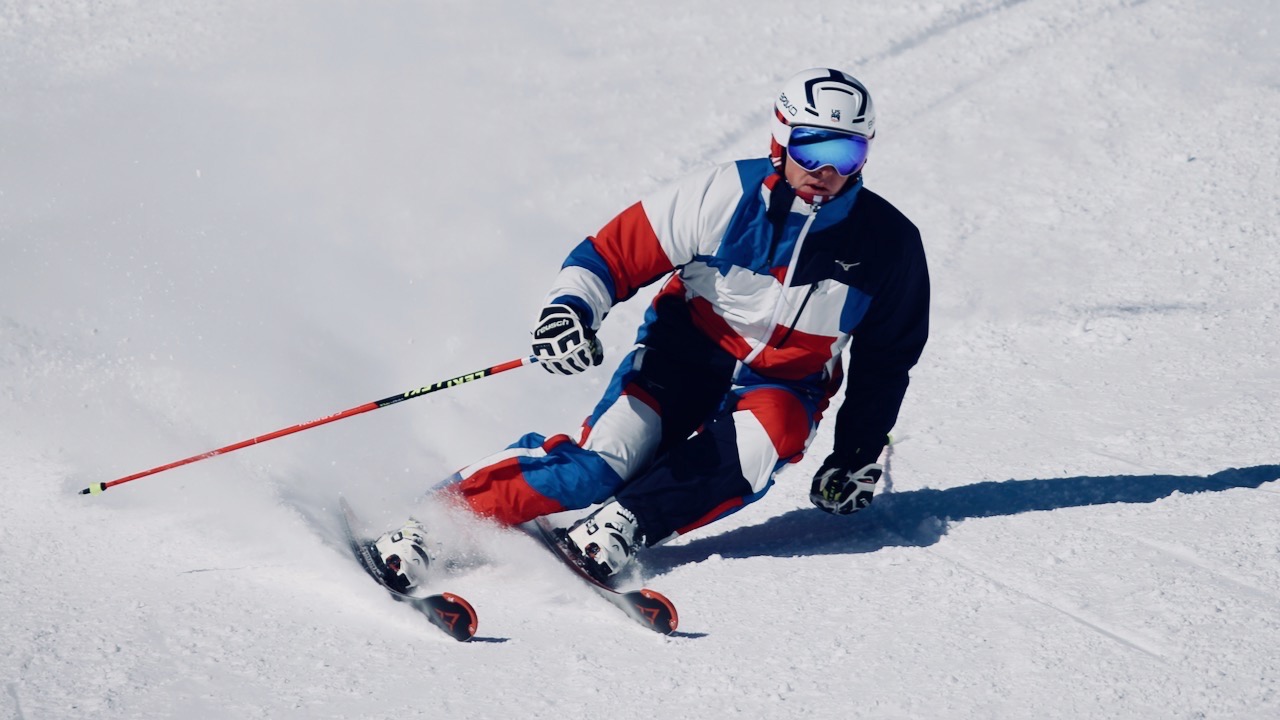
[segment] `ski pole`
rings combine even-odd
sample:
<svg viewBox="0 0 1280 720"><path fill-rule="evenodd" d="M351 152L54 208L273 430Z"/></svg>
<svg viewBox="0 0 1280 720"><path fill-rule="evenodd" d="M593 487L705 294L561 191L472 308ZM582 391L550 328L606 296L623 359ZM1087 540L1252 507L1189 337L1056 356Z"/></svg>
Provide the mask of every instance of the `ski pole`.
<svg viewBox="0 0 1280 720"><path fill-rule="evenodd" d="M173 462L108 482L98 483L79 491L79 494L99 494L112 487L178 467L223 454L353 416L466 383L537 362L536 357L530 356L502 363L483 369L427 385L314 420L278 430L197 455Z"/></svg>

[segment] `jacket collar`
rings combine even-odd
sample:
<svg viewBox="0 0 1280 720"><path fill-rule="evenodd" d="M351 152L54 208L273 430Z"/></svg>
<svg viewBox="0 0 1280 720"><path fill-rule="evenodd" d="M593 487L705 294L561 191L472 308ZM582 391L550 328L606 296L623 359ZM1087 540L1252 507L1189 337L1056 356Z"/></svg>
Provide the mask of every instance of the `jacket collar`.
<svg viewBox="0 0 1280 720"><path fill-rule="evenodd" d="M839 192L834 195L826 196L796 191L790 187L779 169L766 177L763 184L771 196L777 187L783 186L786 192L802 202L807 207L799 208L792 207L793 211L811 212L814 205L830 206L835 203L851 206L853 198L857 195L857 191L862 185L862 177L860 173L851 178Z"/></svg>

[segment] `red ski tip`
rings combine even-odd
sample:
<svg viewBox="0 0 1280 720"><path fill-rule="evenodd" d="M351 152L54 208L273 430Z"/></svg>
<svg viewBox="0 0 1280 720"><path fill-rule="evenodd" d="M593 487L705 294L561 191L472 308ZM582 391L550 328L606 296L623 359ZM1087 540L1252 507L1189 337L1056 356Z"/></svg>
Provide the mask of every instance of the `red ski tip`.
<svg viewBox="0 0 1280 720"><path fill-rule="evenodd" d="M665 609L665 613L657 609L641 609L647 615L653 613L650 617L650 621L658 631L667 634L673 633L677 630L679 622L677 610L672 602L664 595L656 591L646 588L639 591L642 596L661 605ZM669 629L665 630L657 624L665 620Z"/></svg>
<svg viewBox="0 0 1280 720"><path fill-rule="evenodd" d="M478 615L468 601L461 597L451 593L446 592L441 595L448 602L458 605L463 609L468 620L467 630L465 637L469 639L475 636L478 628ZM457 636L461 636L460 632Z"/></svg>

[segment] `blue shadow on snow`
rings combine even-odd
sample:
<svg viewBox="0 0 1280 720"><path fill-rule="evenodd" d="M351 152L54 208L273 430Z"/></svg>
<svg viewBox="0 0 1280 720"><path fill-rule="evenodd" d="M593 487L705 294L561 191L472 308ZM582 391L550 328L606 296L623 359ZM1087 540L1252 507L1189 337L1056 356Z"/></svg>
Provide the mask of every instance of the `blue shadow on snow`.
<svg viewBox="0 0 1280 720"><path fill-rule="evenodd" d="M1178 493L1193 494L1243 488L1256 489L1268 481L1280 479L1280 465L1265 465L1246 468L1232 468L1207 476L1175 476L1167 475L1082 477L984 482L944 489L923 489L889 493L878 497L871 507L851 517L830 516L811 507L793 510L754 526L740 527L718 535L697 538L686 544L654 548L642 560L648 574L660 574L681 565L703 561L714 555L729 558L764 556L784 557L869 552L888 546L929 546L945 535L947 523L966 519L1016 515L1029 512L1118 503L1151 503Z"/></svg>

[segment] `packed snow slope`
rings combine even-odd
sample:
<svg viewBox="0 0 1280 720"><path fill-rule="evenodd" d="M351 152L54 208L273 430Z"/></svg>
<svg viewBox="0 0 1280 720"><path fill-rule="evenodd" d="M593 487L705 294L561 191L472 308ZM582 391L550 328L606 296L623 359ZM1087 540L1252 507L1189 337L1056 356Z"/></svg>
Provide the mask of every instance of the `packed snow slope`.
<svg viewBox="0 0 1280 720"><path fill-rule="evenodd" d="M1280 5L1270 0L1050 0L602 2L169 2L2 0L0 16L0 718L1280 718L1280 273ZM343 493L379 528L401 520L435 480L530 431L571 431L605 386L611 365L572 380L523 369L82 497L81 488L523 355L538 302L567 250L636 198L691 170L767 151L769 106L783 78L815 64L850 69L873 90L880 121L866 180L922 228L934 281L933 334L902 410L889 480L867 512L830 518L808 505L808 479L830 446L830 426L759 504L644 557L644 581L678 601L682 634L665 639L631 626L517 532L462 526L474 563L444 583L479 607L481 643L455 644L369 583L343 549L334 510ZM611 361L627 352L644 299L617 308L602 332Z"/></svg>

